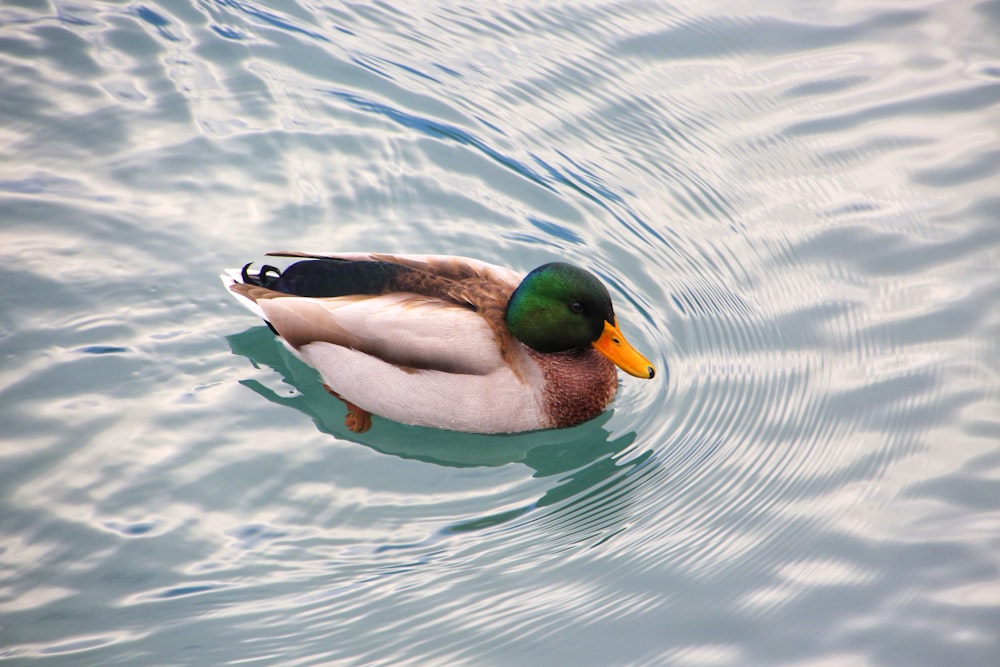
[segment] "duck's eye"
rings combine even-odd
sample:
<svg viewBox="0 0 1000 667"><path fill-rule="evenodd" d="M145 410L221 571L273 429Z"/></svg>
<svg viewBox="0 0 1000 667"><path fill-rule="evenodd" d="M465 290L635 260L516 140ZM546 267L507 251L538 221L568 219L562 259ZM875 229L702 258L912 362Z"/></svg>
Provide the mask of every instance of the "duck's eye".
<svg viewBox="0 0 1000 667"><path fill-rule="evenodd" d="M577 314L582 313L584 309L582 304L579 302L573 302L568 306L572 312Z"/></svg>

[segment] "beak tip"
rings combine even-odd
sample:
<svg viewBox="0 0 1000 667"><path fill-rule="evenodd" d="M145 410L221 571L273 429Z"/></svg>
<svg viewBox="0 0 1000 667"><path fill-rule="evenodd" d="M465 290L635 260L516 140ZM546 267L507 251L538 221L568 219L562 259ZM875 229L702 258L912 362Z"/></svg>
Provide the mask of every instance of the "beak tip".
<svg viewBox="0 0 1000 667"><path fill-rule="evenodd" d="M648 375L647 379L651 379L654 378L655 374L655 370L651 365L647 367L647 375Z"/></svg>

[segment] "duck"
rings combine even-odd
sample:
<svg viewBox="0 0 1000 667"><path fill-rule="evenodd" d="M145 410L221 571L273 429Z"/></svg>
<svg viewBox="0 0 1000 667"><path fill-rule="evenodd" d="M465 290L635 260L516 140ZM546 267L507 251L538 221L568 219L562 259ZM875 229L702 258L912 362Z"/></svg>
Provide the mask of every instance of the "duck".
<svg viewBox="0 0 1000 667"><path fill-rule="evenodd" d="M371 429L372 415L415 426L485 434L513 433L570 427L592 419L608 408L619 388L618 368L636 378L653 379L655 367L625 339L618 324L609 291L595 274L567 262L548 262L524 274L512 269L462 256L278 251L266 255L297 260L282 270L266 263L253 271L253 262L219 275L226 289L242 305L262 319L292 354L317 371L326 391L347 405L346 427L358 434Z"/></svg>

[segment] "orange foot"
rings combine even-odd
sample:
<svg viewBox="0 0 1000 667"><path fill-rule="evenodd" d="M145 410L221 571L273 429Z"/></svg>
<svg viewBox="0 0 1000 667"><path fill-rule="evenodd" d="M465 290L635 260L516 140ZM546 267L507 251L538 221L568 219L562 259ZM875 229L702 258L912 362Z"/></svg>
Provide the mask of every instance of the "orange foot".
<svg viewBox="0 0 1000 667"><path fill-rule="evenodd" d="M368 431L371 427L371 413L348 401L324 383L323 386L325 390L333 396L342 401L346 406L348 411L345 420L345 424L350 431L357 433L362 433Z"/></svg>

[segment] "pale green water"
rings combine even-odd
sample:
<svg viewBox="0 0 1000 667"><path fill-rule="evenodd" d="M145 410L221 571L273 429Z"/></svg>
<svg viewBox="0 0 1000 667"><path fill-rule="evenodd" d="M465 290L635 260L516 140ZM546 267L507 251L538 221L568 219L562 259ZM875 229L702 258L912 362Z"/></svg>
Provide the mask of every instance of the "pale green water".
<svg viewBox="0 0 1000 667"><path fill-rule="evenodd" d="M844 3L311 3L212 2L84 3L6 2L0 9L0 425L0 660L34 665L399 664L486 665L997 665L1000 654L1000 2ZM360 438L344 430L342 407L222 290L215 274L277 248L463 254L525 270L554 258L576 262L606 276L627 335L662 371L652 383L626 378L612 411L576 429L509 437L467 436L378 421Z"/></svg>

